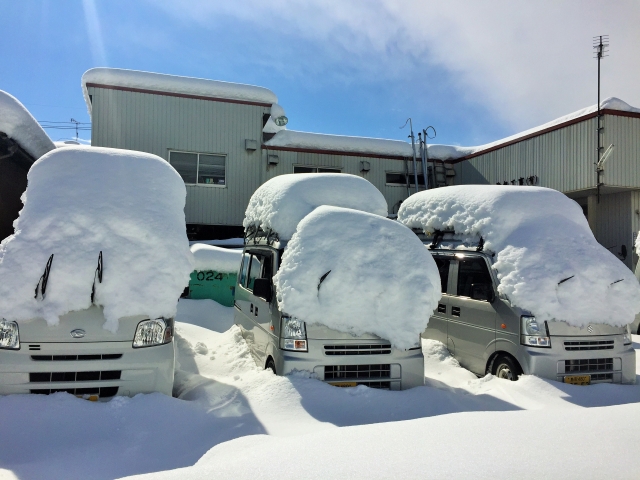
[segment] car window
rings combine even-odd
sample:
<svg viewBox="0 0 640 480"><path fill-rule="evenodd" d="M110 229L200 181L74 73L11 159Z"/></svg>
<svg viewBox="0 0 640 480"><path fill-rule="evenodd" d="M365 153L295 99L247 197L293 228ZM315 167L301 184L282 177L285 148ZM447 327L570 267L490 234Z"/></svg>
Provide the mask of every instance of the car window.
<svg viewBox="0 0 640 480"><path fill-rule="evenodd" d="M271 279L272 275L272 255L267 253L268 254L252 252L250 262L249 260L249 265L248 279L246 288L253 291L255 280L259 278L266 278Z"/></svg>
<svg viewBox="0 0 640 480"><path fill-rule="evenodd" d="M447 293L447 289L449 276L449 270L451 259L444 257L434 257L435 262L439 272L441 281L441 289L442 293Z"/></svg>
<svg viewBox="0 0 640 480"><path fill-rule="evenodd" d="M240 273L239 285L244 286L246 286L246 282L248 271L251 256L249 252L244 252L242 258Z"/></svg>
<svg viewBox="0 0 640 480"><path fill-rule="evenodd" d="M483 258L475 257L477 258L467 258L459 260L457 288L457 295L472 298L474 288L478 291L482 289L484 290L493 288L492 279L485 261Z"/></svg>

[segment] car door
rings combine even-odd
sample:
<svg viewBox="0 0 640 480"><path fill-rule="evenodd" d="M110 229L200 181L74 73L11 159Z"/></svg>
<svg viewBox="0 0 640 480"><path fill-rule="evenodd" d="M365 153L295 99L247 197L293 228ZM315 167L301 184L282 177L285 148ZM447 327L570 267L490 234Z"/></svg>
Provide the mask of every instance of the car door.
<svg viewBox="0 0 640 480"><path fill-rule="evenodd" d="M433 254L433 258L439 271L441 282L441 288L442 296L435 311L431 315L428 325L422 336L426 338L439 341L446 345L447 343L447 328L448 316L450 309L449 302L448 287L450 275L451 262L454 255Z"/></svg>
<svg viewBox="0 0 640 480"><path fill-rule="evenodd" d="M491 301L496 297L493 282L486 259L480 255L473 255L457 254L452 268L453 278L450 284L455 290L449 297L449 315L447 329L448 342L455 344L454 355L462 366L479 375L484 375L488 358L495 348L497 314Z"/></svg>
<svg viewBox="0 0 640 480"><path fill-rule="evenodd" d="M241 327L243 335L250 349L252 355L256 356L254 350L256 349L255 342L255 330L257 326L254 320L253 309L250 305L252 304L252 292L247 287L252 256L250 251L245 250L243 254L240 272L235 293L234 308L235 308L234 317L235 323Z"/></svg>
<svg viewBox="0 0 640 480"><path fill-rule="evenodd" d="M256 279L268 279L270 282L273 276L274 253L267 248L258 250L251 250L251 257L247 280L246 290L248 293L249 307L248 314L253 325L253 333L254 355L259 365L264 365L266 362L266 353L268 344L274 335L271 332L271 304L264 298L256 296L253 292L253 287Z"/></svg>

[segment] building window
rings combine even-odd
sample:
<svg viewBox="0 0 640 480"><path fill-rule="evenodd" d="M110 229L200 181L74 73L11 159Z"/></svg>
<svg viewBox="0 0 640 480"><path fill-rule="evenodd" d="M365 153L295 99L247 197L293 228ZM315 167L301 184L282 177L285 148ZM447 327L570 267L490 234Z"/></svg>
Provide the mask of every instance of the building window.
<svg viewBox="0 0 640 480"><path fill-rule="evenodd" d="M405 173L393 172L386 172L386 184L389 185L406 186L407 182ZM418 173L418 187L424 187L424 177L422 173ZM409 186L415 187L414 175L411 171L409 174Z"/></svg>
<svg viewBox="0 0 640 480"><path fill-rule="evenodd" d="M196 184L216 186L226 186L225 167L226 157L223 155L169 151L169 163L173 166L183 179L186 184Z"/></svg>
<svg viewBox="0 0 640 480"><path fill-rule="evenodd" d="M294 166L294 173L341 173L341 170L339 168L323 167L296 166Z"/></svg>

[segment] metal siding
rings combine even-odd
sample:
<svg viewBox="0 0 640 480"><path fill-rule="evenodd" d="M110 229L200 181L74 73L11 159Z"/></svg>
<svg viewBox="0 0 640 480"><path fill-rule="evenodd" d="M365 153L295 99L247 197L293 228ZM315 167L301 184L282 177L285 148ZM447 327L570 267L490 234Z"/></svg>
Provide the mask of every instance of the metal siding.
<svg viewBox="0 0 640 480"><path fill-rule="evenodd" d="M93 96L92 122L94 129L92 136L92 145L119 148L124 148L152 153L168 160L168 150L175 150L226 155L226 187L187 185L187 199L185 209L187 223L227 225L241 225L248 200L260 183L260 151L249 152L244 149L244 140L248 138L259 142L261 138L262 116L269 111L266 107L164 96L91 87L89 91Z"/></svg>
<svg viewBox="0 0 640 480"><path fill-rule="evenodd" d="M632 192L624 192L622 193L602 195L600 201L597 207L597 217L596 228L594 234L598 242L610 251L615 254L621 251L621 246L626 245L628 254L624 262L629 268L632 268L632 251L633 247L632 242L633 237L632 214Z"/></svg>

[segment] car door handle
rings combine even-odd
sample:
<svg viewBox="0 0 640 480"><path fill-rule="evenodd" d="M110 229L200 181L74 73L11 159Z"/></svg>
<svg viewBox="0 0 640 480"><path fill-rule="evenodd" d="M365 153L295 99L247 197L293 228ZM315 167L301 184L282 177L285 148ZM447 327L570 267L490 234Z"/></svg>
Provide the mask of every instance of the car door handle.
<svg viewBox="0 0 640 480"><path fill-rule="evenodd" d="M254 307L252 303L250 306L250 313L253 313L254 309Z"/></svg>
<svg viewBox="0 0 640 480"><path fill-rule="evenodd" d="M445 304L438 304L437 312L438 311L440 313L444 313L446 314L447 309Z"/></svg>
<svg viewBox="0 0 640 480"><path fill-rule="evenodd" d="M258 316L258 308L259 307L255 306L254 311L254 315L257 316Z"/></svg>
<svg viewBox="0 0 640 480"><path fill-rule="evenodd" d="M452 316L460 317L460 307L452 307Z"/></svg>

